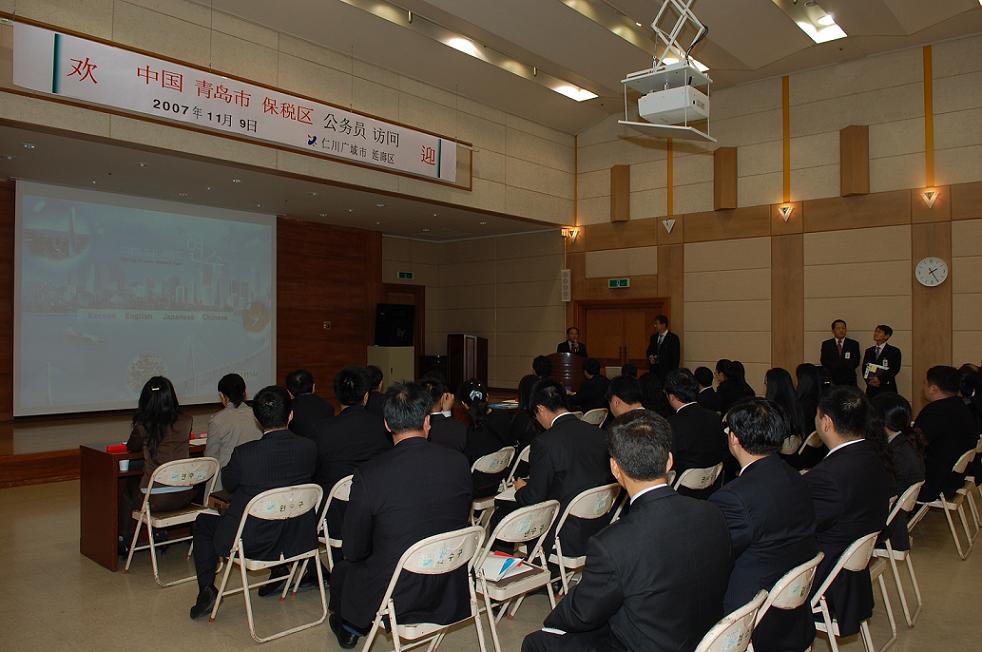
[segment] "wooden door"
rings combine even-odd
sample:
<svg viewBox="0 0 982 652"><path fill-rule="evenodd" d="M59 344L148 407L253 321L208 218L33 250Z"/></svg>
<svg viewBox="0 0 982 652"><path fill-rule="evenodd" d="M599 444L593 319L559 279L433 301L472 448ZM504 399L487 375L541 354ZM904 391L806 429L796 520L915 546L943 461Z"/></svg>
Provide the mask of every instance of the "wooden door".
<svg viewBox="0 0 982 652"><path fill-rule="evenodd" d="M417 285L384 283L381 302L388 304L411 305L415 306L414 315L414 377L418 378L420 374L420 359L425 353L425 286Z"/></svg>
<svg viewBox="0 0 982 652"><path fill-rule="evenodd" d="M623 332L624 310L620 308L606 308L598 307L587 311L586 318L581 329L581 338L584 333L590 333L590 340L585 340L589 356L598 360L604 366L610 365L620 366L623 355Z"/></svg>
<svg viewBox="0 0 982 652"><path fill-rule="evenodd" d="M660 314L669 315L669 302L667 298L625 302L610 301L579 302L576 307L582 338L586 344L591 357L595 358L605 366L620 366L629 362L635 364L641 371L648 368L646 353L655 317Z"/></svg>

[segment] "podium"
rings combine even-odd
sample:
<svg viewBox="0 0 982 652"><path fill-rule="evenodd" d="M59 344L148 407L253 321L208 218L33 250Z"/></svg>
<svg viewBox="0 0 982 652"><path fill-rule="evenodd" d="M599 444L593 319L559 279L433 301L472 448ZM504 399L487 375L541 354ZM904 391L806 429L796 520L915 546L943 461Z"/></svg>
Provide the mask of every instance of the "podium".
<svg viewBox="0 0 982 652"><path fill-rule="evenodd" d="M554 353L547 356L552 366L552 377L566 388L567 392L577 392L584 380L584 364L586 359L581 355L569 353Z"/></svg>

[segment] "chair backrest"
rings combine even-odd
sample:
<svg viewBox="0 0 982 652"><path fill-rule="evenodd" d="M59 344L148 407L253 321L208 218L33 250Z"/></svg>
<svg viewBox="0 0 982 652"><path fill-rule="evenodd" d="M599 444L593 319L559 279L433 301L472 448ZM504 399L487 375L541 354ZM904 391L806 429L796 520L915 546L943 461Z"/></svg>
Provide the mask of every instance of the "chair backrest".
<svg viewBox="0 0 982 652"><path fill-rule="evenodd" d="M855 572L862 570L867 567L872 556L879 532L873 532L857 539L843 552L819 588L812 597L811 604L813 608L817 606L821 597L843 569Z"/></svg>
<svg viewBox="0 0 982 652"><path fill-rule="evenodd" d="M515 450L513 446L506 446L492 453L482 456L475 461L472 466L472 472L479 472L491 475L495 475L504 472L510 465L515 454Z"/></svg>
<svg viewBox="0 0 982 652"><path fill-rule="evenodd" d="M489 538L481 555L477 557L476 565L480 566L485 558L491 553L496 540L500 540L510 543L524 543L535 540L535 544L528 548L525 559L532 559L538 554L545 537L558 515L560 504L555 500L550 500L521 508L510 513L501 520Z"/></svg>
<svg viewBox="0 0 982 652"><path fill-rule="evenodd" d="M768 595L767 591L761 589L751 601L727 615L708 631L697 646L694 652L745 652L750 642L758 611Z"/></svg>
<svg viewBox="0 0 982 652"><path fill-rule="evenodd" d="M604 421L608 414L608 408L596 408L585 412L581 418L585 422L590 423L599 427Z"/></svg>
<svg viewBox="0 0 982 652"><path fill-rule="evenodd" d="M914 508L920 491L925 482L921 481L915 483L906 489L900 496L893 505L886 522L886 526L890 526L893 522L900 511L911 513Z"/></svg>
<svg viewBox="0 0 982 652"><path fill-rule="evenodd" d="M789 456L795 454L798 450L803 439L798 435L794 434L785 438L782 442L780 450L781 455Z"/></svg>
<svg viewBox="0 0 982 652"><path fill-rule="evenodd" d="M319 485L312 483L276 488L260 493L250 500L243 513L234 540L237 547L247 521L250 516L264 520L285 520L298 517L312 510L317 510L323 495L323 491Z"/></svg>
<svg viewBox="0 0 982 652"><path fill-rule="evenodd" d="M152 487L156 484L174 487L190 487L214 478L219 470L219 461L213 457L198 457L171 461L158 466L151 476L148 487Z"/></svg>
<svg viewBox="0 0 982 652"><path fill-rule="evenodd" d="M961 455L956 462L952 469L952 472L959 474L965 473L967 467L974 457L976 452L974 448Z"/></svg>
<svg viewBox="0 0 982 652"><path fill-rule="evenodd" d="M332 487L322 508L318 525L319 531L326 531L326 522L327 514L331 504L335 501L345 502L349 502L353 475L347 475L336 482Z"/></svg>
<svg viewBox="0 0 982 652"><path fill-rule="evenodd" d="M583 491L571 500L564 511L560 519L555 532L557 539L567 519L571 516L590 520L604 517L610 510L620 491L620 485L612 483Z"/></svg>
<svg viewBox="0 0 982 652"><path fill-rule="evenodd" d="M579 419L583 419L584 413L581 411L573 411L575 412L570 412Z"/></svg>
<svg viewBox="0 0 982 652"><path fill-rule="evenodd" d="M982 455L982 434L980 434L975 450L977 455Z"/></svg>
<svg viewBox="0 0 982 652"><path fill-rule="evenodd" d="M527 444L515 458L506 481L510 482L514 480L518 467L522 462L529 463L531 445Z"/></svg>
<svg viewBox="0 0 982 652"><path fill-rule="evenodd" d="M807 447L815 448L819 448L822 446L822 442L817 432L818 431L812 431L802 443L801 447L798 449L797 454L800 455L804 453Z"/></svg>
<svg viewBox="0 0 982 652"><path fill-rule="evenodd" d="M820 552L810 560L790 570L777 581L770 590L762 608L757 613L756 622L759 623L770 608L775 608L783 610L794 610L804 604L808 598L818 565L824 557L824 553Z"/></svg>
<svg viewBox="0 0 982 652"><path fill-rule="evenodd" d="M700 490L708 488L714 484L722 471L722 462L714 466L703 468L694 468L686 469L676 480L674 486L675 489L682 487L693 490Z"/></svg>

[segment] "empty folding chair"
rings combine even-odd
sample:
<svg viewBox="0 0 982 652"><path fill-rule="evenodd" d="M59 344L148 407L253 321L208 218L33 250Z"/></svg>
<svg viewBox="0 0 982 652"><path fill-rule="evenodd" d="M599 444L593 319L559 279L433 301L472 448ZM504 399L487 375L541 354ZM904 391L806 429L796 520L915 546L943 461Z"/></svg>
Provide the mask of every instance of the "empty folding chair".
<svg viewBox="0 0 982 652"><path fill-rule="evenodd" d="M477 592L483 596L491 628L495 652L502 652L495 625L514 602L511 612L513 617L525 595L532 591L545 587L552 607L556 605L551 583L551 579L542 547L543 542L558 514L560 503L553 499L518 509L505 516L495 529L475 561L475 571L477 575ZM513 544L527 544L534 542L523 557L521 574L496 580L486 577L483 567L485 560L494 556L492 548L497 540ZM500 606L497 615L493 612L493 602Z"/></svg>
<svg viewBox="0 0 982 652"><path fill-rule="evenodd" d="M581 420L599 427L605 420L608 414L608 408L596 408L588 411L582 415Z"/></svg>
<svg viewBox="0 0 982 652"><path fill-rule="evenodd" d="M591 520L605 517L610 511L613 504L620 492L620 486L616 482L583 491L572 500L562 514L555 531L554 552L548 557L550 562L558 565L564 593L568 593L570 582L576 573L584 567L586 562L586 555L574 557L565 556L563 552L560 537L563 527L570 516L586 520Z"/></svg>
<svg viewBox="0 0 982 652"><path fill-rule="evenodd" d="M327 601L323 583L322 567L318 560L319 548L316 544L308 551L286 558L281 554L277 560L256 560L247 557L245 551L249 544L242 539L245 525L249 517L265 520L285 520L299 518L313 510L317 510L322 498L321 486L312 483L268 490L257 495L247 504L240 521L218 591L218 595L210 617L210 622L214 621L224 598L241 592L244 597L250 634L254 640L261 643L312 627L324 622L327 616ZM323 612L317 620L280 631L269 636L261 637L256 634L250 591L261 586L282 581L280 577L250 584L248 571L267 570L276 566L290 565L290 570L283 588L283 597L287 593L300 564L312 561L316 570ZM242 588L226 590L231 570L236 564L240 567Z"/></svg>
<svg viewBox="0 0 982 652"><path fill-rule="evenodd" d="M910 550L895 550L889 537L885 541L885 549L874 549L874 557L887 560L890 565L906 620L909 626L913 627L921 610L922 604L921 594L912 563ZM910 486L900 497L893 506L886 523L886 531L890 530L891 526L901 511L910 513L916 505L916 499L924 482L922 481ZM912 614L909 605L900 577L897 561L905 561L916 598L916 609Z"/></svg>
<svg viewBox="0 0 982 652"><path fill-rule="evenodd" d="M790 570L778 580L768 592L766 598L761 607L757 612L754 627L760 623L771 608L788 611L797 609L806 603L810 592L818 565L824 557L824 553L819 552L814 558ZM752 643L749 649L753 650Z"/></svg>
<svg viewBox="0 0 982 652"><path fill-rule="evenodd" d="M827 633L832 652L838 652L838 646L836 640L840 635L838 622L832 616L825 594L828 589L843 570L858 572L866 568L870 562L879 532L874 532L857 539L841 555L826 578L811 599L812 612L817 615L821 615L822 620L815 623L816 630ZM860 626L862 641L867 652L876 652L870 633L868 621L864 620Z"/></svg>
<svg viewBox="0 0 982 652"><path fill-rule="evenodd" d="M514 446L506 446L493 453L482 456L473 463L471 470L472 474L478 472L491 476L504 474L511 464L515 454ZM490 514L494 505L495 494L487 497L473 499L471 510L471 524L475 525L485 520L485 516ZM504 487L499 487L499 493Z"/></svg>
<svg viewBox="0 0 982 652"><path fill-rule="evenodd" d="M944 513L959 557L963 560L967 558L973 547L973 537L970 532L964 508L965 493L956 492L952 499L947 499L942 491L936 500L926 503L917 503L922 505L909 524L911 529L922 520L930 509L941 509ZM967 466L976 453L974 448L959 457L952 469L953 474L964 474ZM967 540L964 550L956 531L951 512L957 512L961 521Z"/></svg>
<svg viewBox="0 0 982 652"><path fill-rule="evenodd" d="M695 491L708 489L714 485L722 472L723 467L722 462L714 466L703 468L694 468L686 469L674 482L673 487L676 491L680 488L684 488Z"/></svg>
<svg viewBox="0 0 982 652"><path fill-rule="evenodd" d="M727 615L709 630L695 648L695 652L743 652L749 646L758 613L768 594L766 590L761 590L751 601Z"/></svg>
<svg viewBox="0 0 982 652"><path fill-rule="evenodd" d="M385 627L382 620L387 619L396 651L403 649L403 640L410 642L409 647L416 647L429 643L428 652L433 652L442 641L448 630L467 620L473 620L476 628L480 652L486 652L484 636L474 584L473 575L475 558L481 551L481 545L484 539L484 529L479 526L471 526L466 528L432 536L422 540L410 547L399 560L366 639L362 651L368 652L375 638ZM400 623L393 598L394 591L400 576L403 572L424 575L436 575L449 573L466 566L471 609L470 615L460 621L446 625L433 623Z"/></svg>
<svg viewBox="0 0 982 652"><path fill-rule="evenodd" d="M155 581L162 587L166 587L195 580L195 575L165 583L160 580L156 551L156 547L192 540L191 535L160 542L155 541L154 530L180 525L191 525L200 513L218 514L206 506L216 483L219 466L218 460L212 457L200 457L173 461L160 465L150 477L147 490L140 511L132 511L132 516L137 522L124 569L128 573L135 551L149 549ZM201 504L193 503L182 509L168 512L152 513L150 501L152 489L157 486L190 488L201 483L206 483L204 496ZM148 545L136 546L143 525L147 528ZM192 554L189 548L188 557Z"/></svg>

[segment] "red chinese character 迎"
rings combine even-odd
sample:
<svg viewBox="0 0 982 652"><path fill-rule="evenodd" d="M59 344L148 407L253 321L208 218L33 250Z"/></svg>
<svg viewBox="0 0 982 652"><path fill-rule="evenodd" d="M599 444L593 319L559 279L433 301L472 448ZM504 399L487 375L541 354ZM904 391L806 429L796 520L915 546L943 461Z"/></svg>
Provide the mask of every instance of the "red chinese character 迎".
<svg viewBox="0 0 982 652"><path fill-rule="evenodd" d="M428 165L435 165L436 161L436 152L435 148L423 145L425 146L421 146L421 150L420 161Z"/></svg>
<svg viewBox="0 0 982 652"><path fill-rule="evenodd" d="M163 70L161 73L161 84L162 88L170 88L182 93L183 89L183 74L171 71Z"/></svg>
<svg viewBox="0 0 982 652"><path fill-rule="evenodd" d="M66 76L70 77L78 75L80 82L89 79L95 84L99 83L94 77L93 72L98 66L90 61L89 57L85 57L85 60L75 59L70 60L76 63L74 69Z"/></svg>
<svg viewBox="0 0 982 652"><path fill-rule="evenodd" d="M159 77L159 73L151 69L149 65L146 65L141 68L137 68L137 77L145 79L145 85L149 85L150 81L158 81Z"/></svg>
<svg viewBox="0 0 982 652"><path fill-rule="evenodd" d="M263 104L263 109L264 113L279 114L276 100L265 96Z"/></svg>
<svg viewBox="0 0 982 652"><path fill-rule="evenodd" d="M212 92L213 86L210 82L203 80L198 80L195 82L197 89L197 96L203 96L207 98L212 98Z"/></svg>

